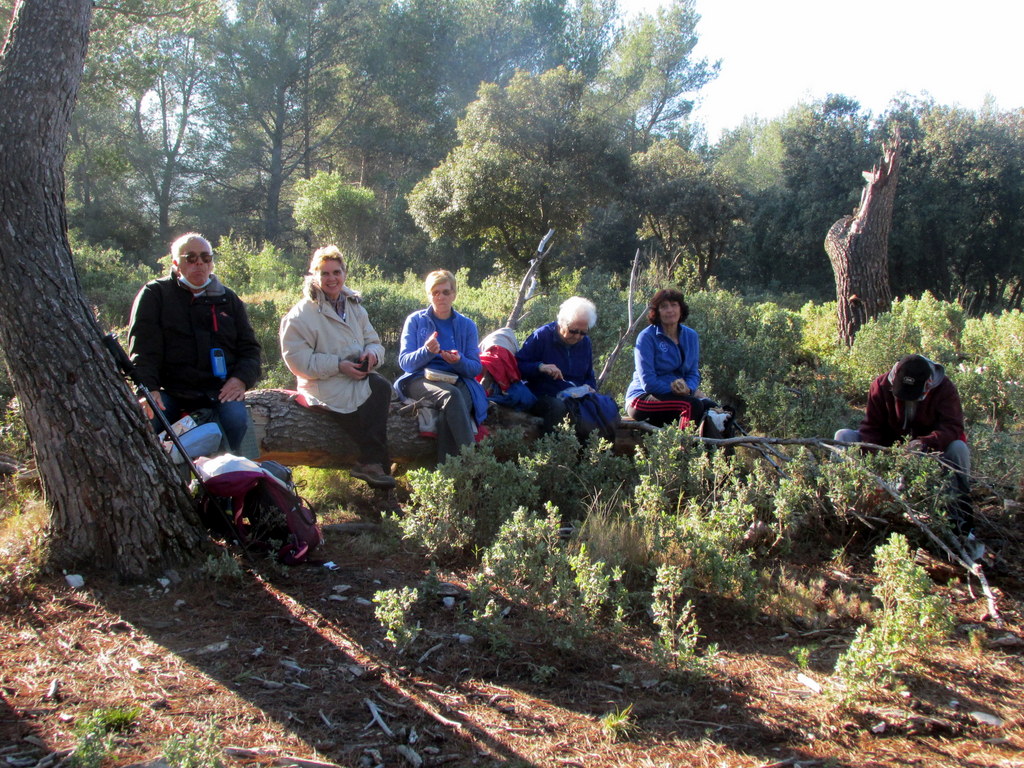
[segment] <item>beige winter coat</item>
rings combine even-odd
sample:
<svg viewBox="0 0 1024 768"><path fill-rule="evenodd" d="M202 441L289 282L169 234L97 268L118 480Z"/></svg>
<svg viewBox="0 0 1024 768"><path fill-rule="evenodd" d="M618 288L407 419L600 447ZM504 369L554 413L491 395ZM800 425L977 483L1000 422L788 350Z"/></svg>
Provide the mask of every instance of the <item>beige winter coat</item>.
<svg viewBox="0 0 1024 768"><path fill-rule="evenodd" d="M365 352L373 353L377 359L377 368L384 360L384 350L357 293L346 287L342 289L346 298L345 321L339 316L314 284L306 291L307 297L298 302L281 321L279 336L284 362L297 379L298 390L314 405L320 405L341 413L350 413L357 409L370 395L369 379L355 380L339 372L338 365L341 360L355 361Z"/></svg>

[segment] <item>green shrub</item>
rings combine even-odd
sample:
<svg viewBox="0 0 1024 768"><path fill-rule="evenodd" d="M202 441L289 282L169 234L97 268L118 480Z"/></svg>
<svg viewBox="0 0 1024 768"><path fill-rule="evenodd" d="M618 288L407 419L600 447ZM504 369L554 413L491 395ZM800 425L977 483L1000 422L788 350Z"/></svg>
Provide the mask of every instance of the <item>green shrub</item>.
<svg viewBox="0 0 1024 768"><path fill-rule="evenodd" d="M280 320L290 309L298 298L297 292L283 291L269 291L261 293L240 296L246 305L247 314L261 348L261 360L262 374L257 386L263 388L281 388L294 389L296 382L294 376L284 364L280 350L279 333Z"/></svg>
<svg viewBox="0 0 1024 768"><path fill-rule="evenodd" d="M76 273L86 301L94 308L102 326L108 329L116 329L127 325L135 296L146 282L161 276L150 267L137 263L131 263L121 252L108 248L104 248L84 242L74 241L72 246Z"/></svg>
<svg viewBox="0 0 1024 768"><path fill-rule="evenodd" d="M835 673L845 685L847 696L856 696L873 685L893 683L900 672L913 662L913 657L926 651L931 645L944 639L952 629L953 620L945 600L931 594L931 582L922 568L914 563L911 550L905 537L895 533L875 551L877 584L873 591L881 606L873 625L860 627L852 644L837 660Z"/></svg>
<svg viewBox="0 0 1024 768"><path fill-rule="evenodd" d="M627 594L622 584L622 571L592 557L583 543L575 545L560 541L558 510L548 505L542 515L519 508L501 527L490 546L484 551L480 570L473 578L472 591L478 604L488 603L491 590L500 590L514 602L545 614L550 614L558 621L553 623L546 615L538 628L559 647L570 648L576 640L594 633L601 627L621 622L627 608Z"/></svg>
<svg viewBox="0 0 1024 768"><path fill-rule="evenodd" d="M548 502L559 509L565 522L583 519L586 511L597 500L621 497L629 491L635 481L635 471L628 457L615 455L607 442L601 442L596 433L581 447L571 427L563 427L537 441L517 459L520 466L528 476L535 478L538 502Z"/></svg>
<svg viewBox="0 0 1024 768"><path fill-rule="evenodd" d="M536 505L536 478L533 472L512 461L498 461L488 440L477 445L464 447L460 455L448 457L445 462L433 469L417 469L407 474L412 490L408 514L400 521L404 536L426 550L429 556L440 561L458 558L488 544L504 522L519 506L530 508Z"/></svg>
<svg viewBox="0 0 1024 768"><path fill-rule="evenodd" d="M891 310L865 323L858 332L849 350L840 350L832 361L841 372L848 396L862 402L873 379L891 368L894 363L906 354L921 354L946 366L954 365L958 359L961 335L964 325L964 312L958 305L938 300L927 292L919 300L911 297L894 300Z"/></svg>
<svg viewBox="0 0 1024 768"><path fill-rule="evenodd" d="M375 611L376 618L386 630L385 636L399 651L403 651L411 645L421 632L419 625L412 622L410 616L411 609L421 597L418 589L407 586L400 589L379 590L374 594L373 602L377 604Z"/></svg>
<svg viewBox="0 0 1024 768"><path fill-rule="evenodd" d="M253 293L282 291L293 292L297 297L308 265L309 254L287 255L270 243L265 243L258 252L255 244L240 237L224 236L217 245L214 270L220 281L240 295Z"/></svg>
<svg viewBox="0 0 1024 768"><path fill-rule="evenodd" d="M692 601L683 599L685 592L693 586L690 582L690 574L676 566L665 564L658 568L652 593L651 613L658 632L654 645L656 659L677 673L688 675L702 675L710 671L718 646L711 644L703 656L697 651L701 632L694 613Z"/></svg>
<svg viewBox="0 0 1024 768"><path fill-rule="evenodd" d="M339 173L319 171L310 178L298 180L295 185L296 200L292 212L299 226L310 231L323 243L352 244L355 260L362 260L361 245L370 240L370 232L374 223L374 215L377 209L373 190L346 182Z"/></svg>
<svg viewBox="0 0 1024 768"><path fill-rule="evenodd" d="M963 352L968 361L954 372L955 380L964 402L965 415L972 420L988 419L998 428L1018 428L1024 418L1024 312L1015 311L969 319L965 324L962 341Z"/></svg>
<svg viewBox="0 0 1024 768"><path fill-rule="evenodd" d="M75 768L99 768L115 746L117 735L125 733L133 729L141 713L140 707L119 707L95 711L78 722L74 729L77 742L69 757L69 764Z"/></svg>
<svg viewBox="0 0 1024 768"><path fill-rule="evenodd" d="M841 347L838 333L837 302L827 302L823 303L807 302L800 308L801 347L804 353L820 364L823 361L834 360L839 353Z"/></svg>
<svg viewBox="0 0 1024 768"><path fill-rule="evenodd" d="M206 723L203 727L184 736L173 735L165 743L163 749L164 758L169 768L224 768L224 763L218 743L219 731L212 723Z"/></svg>

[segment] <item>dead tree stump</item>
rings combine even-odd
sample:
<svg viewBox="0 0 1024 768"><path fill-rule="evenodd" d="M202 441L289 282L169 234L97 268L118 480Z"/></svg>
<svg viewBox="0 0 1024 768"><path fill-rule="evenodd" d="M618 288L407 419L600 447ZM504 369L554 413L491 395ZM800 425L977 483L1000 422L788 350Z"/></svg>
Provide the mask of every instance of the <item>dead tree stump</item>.
<svg viewBox="0 0 1024 768"><path fill-rule="evenodd" d="M891 143L883 145L883 160L863 175L866 182L859 205L852 216L845 216L832 225L825 240L825 248L832 266L836 287L839 338L848 346L852 344L855 334L866 321L888 310L892 301L888 263L888 238L890 230L902 148L898 132Z"/></svg>

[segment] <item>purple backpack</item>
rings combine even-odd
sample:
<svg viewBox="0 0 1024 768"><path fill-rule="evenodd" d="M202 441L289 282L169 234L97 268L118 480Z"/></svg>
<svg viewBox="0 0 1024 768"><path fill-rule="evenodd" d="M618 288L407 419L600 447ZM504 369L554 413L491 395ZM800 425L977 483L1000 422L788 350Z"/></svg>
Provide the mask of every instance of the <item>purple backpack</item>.
<svg viewBox="0 0 1024 768"><path fill-rule="evenodd" d="M239 457L227 455L205 462L200 466L205 491L199 502L200 518L215 532L235 540L247 548L268 551L273 543L277 543L279 560L288 565L296 565L307 561L311 552L323 542L313 509L296 493L289 469L273 461L255 462Z"/></svg>

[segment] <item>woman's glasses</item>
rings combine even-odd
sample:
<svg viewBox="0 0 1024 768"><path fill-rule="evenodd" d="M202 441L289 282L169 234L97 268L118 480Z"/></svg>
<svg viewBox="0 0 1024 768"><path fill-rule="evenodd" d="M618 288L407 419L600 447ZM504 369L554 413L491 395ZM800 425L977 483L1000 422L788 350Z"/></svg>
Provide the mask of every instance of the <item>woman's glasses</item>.
<svg viewBox="0 0 1024 768"><path fill-rule="evenodd" d="M211 263L213 260L213 254L206 252L199 253L189 252L181 255L188 264L194 265L200 262L207 264Z"/></svg>
<svg viewBox="0 0 1024 768"><path fill-rule="evenodd" d="M588 335L588 331L586 330L571 329L567 329L567 334L575 336L582 336L584 337Z"/></svg>

